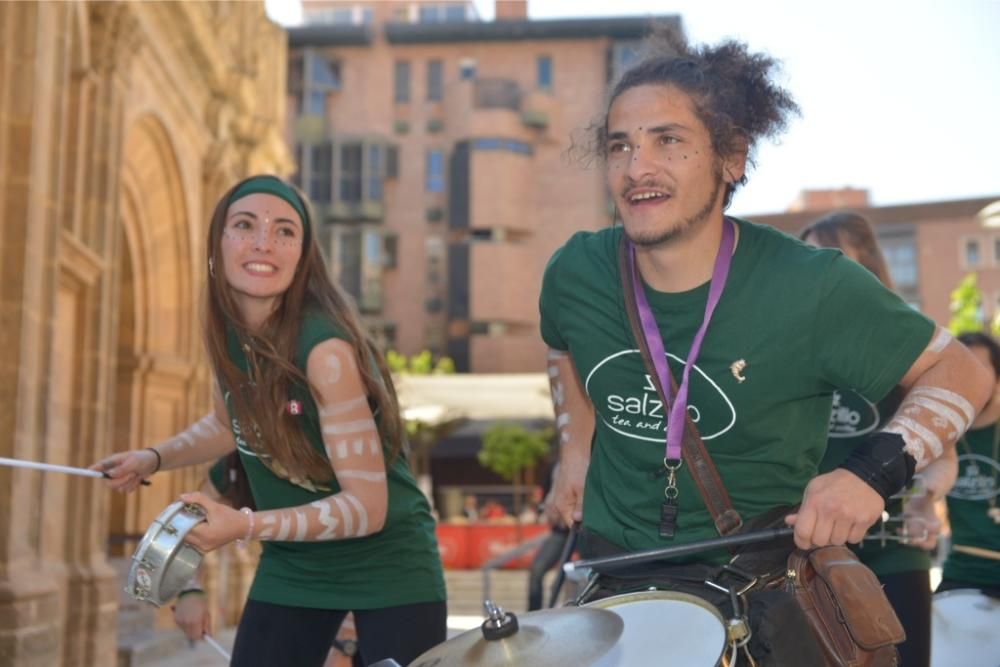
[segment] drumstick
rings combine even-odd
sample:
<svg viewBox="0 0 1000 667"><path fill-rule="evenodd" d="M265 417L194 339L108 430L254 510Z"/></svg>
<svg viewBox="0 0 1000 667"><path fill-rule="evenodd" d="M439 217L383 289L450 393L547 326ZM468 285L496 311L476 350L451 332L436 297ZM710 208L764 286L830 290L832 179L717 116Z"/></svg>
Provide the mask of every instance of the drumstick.
<svg viewBox="0 0 1000 667"><path fill-rule="evenodd" d="M781 528L769 529L723 537L713 538L675 546L646 550L618 555L568 562L563 565L563 569L568 573L580 568L600 566L606 568L618 568L645 562L658 560L669 557L681 556L719 548L737 546L780 539L794 535L794 527Z"/></svg>
<svg viewBox="0 0 1000 667"><path fill-rule="evenodd" d="M79 475L89 477L111 479L107 473L88 469L68 466L23 460L0 457L0 465L38 470L50 472L56 472ZM151 484L150 480L143 479L141 483L147 486Z"/></svg>
<svg viewBox="0 0 1000 667"><path fill-rule="evenodd" d="M213 638L207 633L203 635L203 639L214 649L223 657L225 658L227 662L231 661L231 655Z"/></svg>

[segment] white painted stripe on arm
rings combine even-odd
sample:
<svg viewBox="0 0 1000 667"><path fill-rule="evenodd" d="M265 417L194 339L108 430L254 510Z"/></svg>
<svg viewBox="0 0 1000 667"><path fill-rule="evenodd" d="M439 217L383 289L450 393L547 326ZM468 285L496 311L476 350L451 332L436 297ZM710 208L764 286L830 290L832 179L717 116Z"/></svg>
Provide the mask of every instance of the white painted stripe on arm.
<svg viewBox="0 0 1000 667"><path fill-rule="evenodd" d="M367 397L363 395L356 398L337 403L324 405L319 409L319 417L331 417L340 415L348 412L363 405L367 405Z"/></svg>
<svg viewBox="0 0 1000 667"><path fill-rule="evenodd" d="M375 437L371 437L369 441L370 454L374 456L380 454L380 441Z"/></svg>
<svg viewBox="0 0 1000 667"><path fill-rule="evenodd" d="M352 444L353 444L353 450L355 455L361 455L364 450L364 440L360 438L354 440Z"/></svg>
<svg viewBox="0 0 1000 667"><path fill-rule="evenodd" d="M975 417L975 410L971 403L961 395L949 390L935 387L921 386L912 389L906 396L925 396L949 403L957 408L965 415L967 422L971 424Z"/></svg>
<svg viewBox="0 0 1000 667"><path fill-rule="evenodd" d="M295 512L296 530L293 540L299 542L304 541L308 523L305 513L297 511Z"/></svg>
<svg viewBox="0 0 1000 667"><path fill-rule="evenodd" d="M907 402L911 402L928 410L943 418L952 425L955 430L960 433L964 433L968 428L969 424L965 421L959 413L953 410L943 403L937 400L918 395L911 398Z"/></svg>
<svg viewBox="0 0 1000 667"><path fill-rule="evenodd" d="M344 470L335 472L338 479L356 479L375 482L378 481L384 481L387 475L383 472L375 472L359 470Z"/></svg>
<svg viewBox="0 0 1000 667"><path fill-rule="evenodd" d="M895 416L892 421L895 422L917 434L930 449L934 457L940 456L943 451L943 444L937 434L914 420L903 416Z"/></svg>
<svg viewBox="0 0 1000 667"><path fill-rule="evenodd" d="M562 413L557 416L556 426L561 429L570 423L570 417L569 413Z"/></svg>
<svg viewBox="0 0 1000 667"><path fill-rule="evenodd" d="M336 529L339 524L339 520L331 514L331 508L330 497L313 502L309 505L318 509L318 521L324 526L324 530L317 536L316 540L326 540L334 538Z"/></svg>
<svg viewBox="0 0 1000 667"><path fill-rule="evenodd" d="M275 537L275 541L285 541L290 533L291 525L291 518L288 512L282 512L280 515L280 524L277 536Z"/></svg>
<svg viewBox="0 0 1000 667"><path fill-rule="evenodd" d="M340 441L336 443L337 453L337 458L342 459L348 457L348 445L347 441Z"/></svg>
<svg viewBox="0 0 1000 667"><path fill-rule="evenodd" d="M340 510L344 525L344 535L345 537L353 535L353 519L350 510L340 496L336 495L331 497Z"/></svg>
<svg viewBox="0 0 1000 667"><path fill-rule="evenodd" d="M920 468L926 459L926 454L928 447L919 436L911 431L903 425L893 422L888 425L884 430L886 432L899 434L904 440L905 445L904 450L912 456L913 456L916 462L916 467Z"/></svg>
<svg viewBox="0 0 1000 667"><path fill-rule="evenodd" d="M357 512L359 519L358 529L355 535L360 536L366 535L368 531L368 521L367 512L363 504L350 492L344 494L345 499L353 506Z"/></svg>
<svg viewBox="0 0 1000 667"><path fill-rule="evenodd" d="M262 523L265 527L261 530L260 539L262 540L270 538L274 533L274 525L277 519L272 515L265 515L262 519Z"/></svg>
<svg viewBox="0 0 1000 667"><path fill-rule="evenodd" d="M359 420L339 423L328 424L323 426L323 434L340 435L356 433L369 430L376 430L376 425L374 419L370 418Z"/></svg>
<svg viewBox="0 0 1000 667"><path fill-rule="evenodd" d="M953 339L950 333L942 327L938 326L935 334L929 344L927 349L932 352L937 353L941 352Z"/></svg>

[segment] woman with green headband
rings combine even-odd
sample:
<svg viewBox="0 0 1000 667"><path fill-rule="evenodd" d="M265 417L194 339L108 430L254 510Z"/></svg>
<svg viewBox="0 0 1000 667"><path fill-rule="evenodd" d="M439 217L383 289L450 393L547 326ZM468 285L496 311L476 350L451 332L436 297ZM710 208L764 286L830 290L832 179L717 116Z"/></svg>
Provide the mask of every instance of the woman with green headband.
<svg viewBox="0 0 1000 667"><path fill-rule="evenodd" d="M262 541L262 556L236 636L232 664L241 667L261 665L322 665L337 628L347 611L353 611L362 658L366 664L389 658L405 664L446 638L446 610L444 582L429 505L412 478L401 445L405 436L392 380L381 355L364 328L351 300L331 281L315 239L305 197L274 176L256 176L239 183L220 200L210 222L207 246L208 280L205 341L217 382L213 411L181 433L148 449L113 455L93 466L110 474L110 487L129 492L156 471L203 463L236 449L246 471L257 509L233 509L198 493L183 494L180 499L204 506L208 519L190 532L186 541L205 552L231 542Z"/></svg>

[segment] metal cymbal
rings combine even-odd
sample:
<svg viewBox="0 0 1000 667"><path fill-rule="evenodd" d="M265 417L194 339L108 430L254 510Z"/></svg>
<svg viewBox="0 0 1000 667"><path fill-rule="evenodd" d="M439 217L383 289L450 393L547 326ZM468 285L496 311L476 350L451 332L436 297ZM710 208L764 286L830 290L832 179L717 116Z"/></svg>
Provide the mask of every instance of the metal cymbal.
<svg viewBox="0 0 1000 667"><path fill-rule="evenodd" d="M517 617L517 629L510 636L499 639L486 639L482 627L470 630L429 650L410 663L409 667L564 667L568 665L590 665L611 648L621 635L624 627L621 617L613 612L601 609L584 607L565 607L526 613Z"/></svg>

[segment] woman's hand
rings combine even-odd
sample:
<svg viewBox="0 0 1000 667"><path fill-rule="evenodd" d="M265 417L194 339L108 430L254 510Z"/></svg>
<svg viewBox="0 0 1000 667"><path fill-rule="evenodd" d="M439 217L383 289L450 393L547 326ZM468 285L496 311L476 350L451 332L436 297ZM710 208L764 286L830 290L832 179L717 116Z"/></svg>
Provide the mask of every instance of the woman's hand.
<svg viewBox="0 0 1000 667"><path fill-rule="evenodd" d="M236 540L246 537L251 524L250 518L240 511L212 500L205 494L198 492L181 494L180 500L186 503L197 504L205 510L206 520L196 525L188 533L184 540L203 553L209 552Z"/></svg>
<svg viewBox="0 0 1000 667"><path fill-rule="evenodd" d="M211 634L211 615L206 597L203 592L189 592L175 602L172 608L174 621L191 641L200 639L206 634Z"/></svg>
<svg viewBox="0 0 1000 667"><path fill-rule="evenodd" d="M148 449L144 449L113 454L90 466L89 469L104 473L108 476L106 483L111 489L127 493L136 489L144 479L152 475L156 470L159 460L156 454Z"/></svg>

